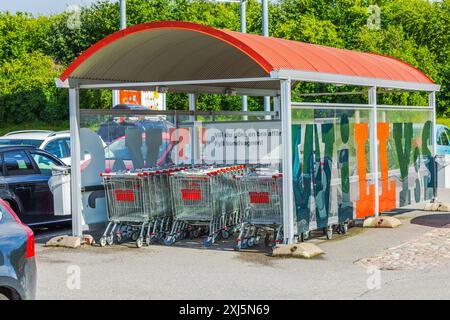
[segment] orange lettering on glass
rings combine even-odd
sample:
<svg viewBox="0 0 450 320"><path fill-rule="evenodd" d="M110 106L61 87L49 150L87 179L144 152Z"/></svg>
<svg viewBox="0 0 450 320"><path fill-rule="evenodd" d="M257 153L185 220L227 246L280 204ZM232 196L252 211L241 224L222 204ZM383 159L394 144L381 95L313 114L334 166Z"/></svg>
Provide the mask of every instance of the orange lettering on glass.
<svg viewBox="0 0 450 320"><path fill-rule="evenodd" d="M389 187L388 170L387 143L389 136L389 123L382 122L377 124L377 134L379 142L379 155L381 178L381 193L379 196L379 211L382 212L390 210L396 208L396 182L393 180L390 181L390 185Z"/></svg>
<svg viewBox="0 0 450 320"><path fill-rule="evenodd" d="M355 134L355 138L357 158L357 162L359 181L359 200L357 200L355 205L356 213L356 218L359 219L374 215L375 197L375 185L370 183L369 188L369 193L367 193L366 161L365 148L366 143L368 139L368 124L364 123L359 123L354 126Z"/></svg>

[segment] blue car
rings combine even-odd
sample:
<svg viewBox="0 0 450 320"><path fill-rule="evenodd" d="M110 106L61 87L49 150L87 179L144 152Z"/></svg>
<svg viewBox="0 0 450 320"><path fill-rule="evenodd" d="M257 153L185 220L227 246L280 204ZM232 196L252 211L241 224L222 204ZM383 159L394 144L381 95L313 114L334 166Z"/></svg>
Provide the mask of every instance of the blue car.
<svg viewBox="0 0 450 320"><path fill-rule="evenodd" d="M35 241L33 231L22 223L15 213L4 201L0 199L0 300L22 300L35 299L36 292L37 274L35 255Z"/></svg>
<svg viewBox="0 0 450 320"><path fill-rule="evenodd" d="M444 125L439 125L439 123L436 127L436 134L437 154L439 155L443 155L447 154L450 155L450 128Z"/></svg>

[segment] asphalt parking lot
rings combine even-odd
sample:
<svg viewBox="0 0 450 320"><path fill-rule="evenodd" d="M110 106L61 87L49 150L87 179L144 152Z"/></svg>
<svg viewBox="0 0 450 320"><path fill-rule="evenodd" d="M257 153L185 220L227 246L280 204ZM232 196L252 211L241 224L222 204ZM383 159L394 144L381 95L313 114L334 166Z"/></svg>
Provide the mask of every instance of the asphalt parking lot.
<svg viewBox="0 0 450 320"><path fill-rule="evenodd" d="M393 248L413 239L420 239L425 233L450 225L450 215L445 213L432 214L421 211L411 211L396 215L404 224L397 229L372 229L352 228L348 235L336 237L328 242L321 235L311 240L327 253L314 260L272 258L265 251L239 252L232 251L230 242L222 242L209 249L204 249L196 242L184 242L171 247L155 245L138 249L132 244L116 245L102 248L97 246L85 247L77 249L47 248L43 244L46 238L69 230L37 230L38 290L37 299L374 299L435 299L450 298L450 269L447 264L407 270L379 270L363 266L357 261L379 254L388 248Z"/></svg>

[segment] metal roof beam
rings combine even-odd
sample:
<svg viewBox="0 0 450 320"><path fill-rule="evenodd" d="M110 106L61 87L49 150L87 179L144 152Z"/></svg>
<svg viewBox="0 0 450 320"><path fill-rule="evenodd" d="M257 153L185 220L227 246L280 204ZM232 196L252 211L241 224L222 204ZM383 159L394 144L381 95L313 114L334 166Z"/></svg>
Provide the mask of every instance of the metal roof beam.
<svg viewBox="0 0 450 320"><path fill-rule="evenodd" d="M270 72L270 76L274 79L290 79L294 81L300 81L320 83L342 84L371 87L375 86L381 88L387 88L402 89L414 91L422 91L431 92L440 90L440 85L425 83L408 82L366 77L359 77L336 74L328 73L311 72L295 70L278 70Z"/></svg>
<svg viewBox="0 0 450 320"><path fill-rule="evenodd" d="M116 82L106 83L91 83L87 84L83 83L83 80L79 80L79 85L80 89L110 89L138 87L166 86L195 85L210 85L224 83L233 83L256 82L272 81L277 80L269 77L268 77L260 77L256 78L246 78L224 79L197 80L189 80L171 81L149 82L136 82L120 83Z"/></svg>

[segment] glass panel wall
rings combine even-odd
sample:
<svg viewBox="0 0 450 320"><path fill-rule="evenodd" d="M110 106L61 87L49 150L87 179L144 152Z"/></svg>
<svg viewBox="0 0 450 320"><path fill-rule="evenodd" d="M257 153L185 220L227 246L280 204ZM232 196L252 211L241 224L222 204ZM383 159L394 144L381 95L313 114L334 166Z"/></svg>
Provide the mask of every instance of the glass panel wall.
<svg viewBox="0 0 450 320"><path fill-rule="evenodd" d="M432 125L432 111L428 109L423 110L417 109L412 110L405 107L393 107L379 108L378 113L378 127L377 125L379 147L380 197L380 212L387 211L397 207L402 207L428 200L433 197L433 164L431 139Z"/></svg>
<svg viewBox="0 0 450 320"><path fill-rule="evenodd" d="M375 178L372 172L371 164L370 135L369 128L371 113L370 109L351 109L335 108L331 105L326 108L316 108L310 107L294 107L292 114L293 170L295 209L297 220L297 230L299 234L312 230L324 228L332 224L342 223L355 218L359 219L374 215L375 203Z"/></svg>
<svg viewBox="0 0 450 320"><path fill-rule="evenodd" d="M280 169L281 137L280 121L263 114L254 115L248 114L217 112L212 113L200 112L193 114L175 111L145 112L92 110L80 110L81 179L82 187L83 215L87 224L106 221L105 195L102 189L102 173L133 171L151 168L162 169L180 166L205 164L221 166L225 165L246 164L257 167L263 166Z"/></svg>

